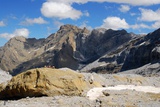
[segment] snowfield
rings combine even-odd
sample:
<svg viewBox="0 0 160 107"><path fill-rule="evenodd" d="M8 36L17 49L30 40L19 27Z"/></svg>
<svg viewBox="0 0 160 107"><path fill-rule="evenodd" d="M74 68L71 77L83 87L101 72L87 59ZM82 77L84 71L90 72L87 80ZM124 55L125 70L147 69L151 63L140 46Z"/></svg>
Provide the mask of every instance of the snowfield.
<svg viewBox="0 0 160 107"><path fill-rule="evenodd" d="M152 93L160 93L160 87L148 86L142 86L128 85L116 85L118 86L109 87L95 88L92 89L87 92L87 97L91 100L96 100L98 97L103 96L103 91L106 90L132 90L139 91L147 93L147 92Z"/></svg>

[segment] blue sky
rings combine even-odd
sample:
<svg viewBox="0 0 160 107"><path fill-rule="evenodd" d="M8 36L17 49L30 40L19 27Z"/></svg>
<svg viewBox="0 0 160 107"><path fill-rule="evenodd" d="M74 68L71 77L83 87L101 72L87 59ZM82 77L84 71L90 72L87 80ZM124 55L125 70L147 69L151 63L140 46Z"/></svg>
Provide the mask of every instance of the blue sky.
<svg viewBox="0 0 160 107"><path fill-rule="evenodd" d="M160 0L1 0L0 3L0 46L2 46L11 38L17 36L23 36L27 38L44 38L48 37L51 33L55 33L61 25L66 24L70 24L75 25L82 28L86 27L91 30L92 29L102 27L108 29L115 29L113 30L124 29L129 32L133 32L139 34L152 32L153 31L160 27Z"/></svg>

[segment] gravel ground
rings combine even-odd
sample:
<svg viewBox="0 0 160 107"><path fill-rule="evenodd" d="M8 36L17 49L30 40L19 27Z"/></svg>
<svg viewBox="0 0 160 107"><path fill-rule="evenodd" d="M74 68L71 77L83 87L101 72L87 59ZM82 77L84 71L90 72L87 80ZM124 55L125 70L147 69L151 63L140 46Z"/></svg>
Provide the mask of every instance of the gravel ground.
<svg viewBox="0 0 160 107"><path fill-rule="evenodd" d="M87 92L87 98L88 96L90 100L96 100L99 96L103 96L105 93L102 92L106 91L105 92L109 91L113 91L118 90L116 91L127 90L133 90L138 92L151 93L156 94L160 93L160 87L146 86L141 86L127 85L116 85L118 86L108 87L97 87L99 88L96 87L92 89ZM106 92L106 95L110 95L108 94Z"/></svg>
<svg viewBox="0 0 160 107"><path fill-rule="evenodd" d="M66 96L57 96L53 97L48 97L32 98L26 98L18 100L0 101L0 107L36 107L34 106L39 107L94 107L95 104L96 106L96 101L92 101L87 98L83 97L73 96L72 97Z"/></svg>
<svg viewBox="0 0 160 107"><path fill-rule="evenodd" d="M87 91L84 95L84 97L76 96L61 96L47 97L29 98L29 97L17 100L1 100L0 103L0 107L159 107L160 103L160 93L155 93L139 91L136 91L136 89L132 89L114 90L108 89L110 90L103 90L100 96L95 98L92 100L88 97L87 96ZM83 73L88 79L88 80L92 79L92 80L100 82L104 87L113 87L119 85L129 86L130 85L137 87L142 87L140 88L144 89L146 88L142 86L150 86L146 89L149 89L151 86L159 89L160 87L160 77L144 77L139 75L131 74L98 74L92 73L86 74L88 73ZM0 76L3 78L0 78L0 82L4 82L10 79L12 77L4 72L0 72Z"/></svg>
<svg viewBox="0 0 160 107"><path fill-rule="evenodd" d="M86 97L72 96L73 97L65 96L59 96L49 97L31 98L26 98L18 100L0 101L0 107L39 107L159 107L160 103L160 94L155 94L149 93L139 92L132 90L119 90L121 91L113 90L108 90L105 92L103 92L104 94L105 95L98 98L95 100L90 100Z"/></svg>
<svg viewBox="0 0 160 107"><path fill-rule="evenodd" d="M133 85L148 86L153 86L160 87L160 76L146 77L140 76L142 75L132 74L98 74L105 78L105 81L104 81L106 85L110 86L119 85Z"/></svg>

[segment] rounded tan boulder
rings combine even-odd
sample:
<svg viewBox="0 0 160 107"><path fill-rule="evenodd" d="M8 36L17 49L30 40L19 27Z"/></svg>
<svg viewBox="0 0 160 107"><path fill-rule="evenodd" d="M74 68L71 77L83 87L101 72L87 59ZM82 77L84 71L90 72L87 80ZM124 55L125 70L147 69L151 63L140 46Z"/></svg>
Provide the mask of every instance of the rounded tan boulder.
<svg viewBox="0 0 160 107"><path fill-rule="evenodd" d="M48 68L40 68L36 69L32 69L22 73L15 76L5 85L6 84L1 84L0 88L0 99L17 99L27 97L33 97L46 96L63 95L74 96L76 95L81 96L85 90L88 90L93 87L101 86L99 83L94 81L91 83L86 80L84 75L73 71L68 69L64 70Z"/></svg>

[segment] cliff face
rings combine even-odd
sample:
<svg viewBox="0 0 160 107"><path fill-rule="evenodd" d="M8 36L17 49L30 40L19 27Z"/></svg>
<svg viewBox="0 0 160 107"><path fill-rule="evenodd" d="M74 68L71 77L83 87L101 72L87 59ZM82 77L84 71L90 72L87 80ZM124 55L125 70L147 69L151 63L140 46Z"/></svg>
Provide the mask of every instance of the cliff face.
<svg viewBox="0 0 160 107"><path fill-rule="evenodd" d="M32 68L41 67L46 65L55 66L58 68L63 67L68 67L73 69L77 69L78 65L78 61L75 56L75 59L74 57L76 50L76 41L81 41L82 38L78 38L79 34L80 35L84 36L89 34L89 31L86 29L81 29L75 26L69 25L63 25L65 26L61 26L59 30L54 34L50 35L48 38L44 39L38 39L40 40L34 39L27 39L23 37L17 37L13 38L9 41L5 45L4 47L0 48L0 66L3 70L8 71L14 74L16 74L24 70L26 70Z"/></svg>
<svg viewBox="0 0 160 107"><path fill-rule="evenodd" d="M4 44L6 45L0 49L0 66L3 70L7 71L11 71L15 68L20 64L23 62L30 60L35 57L36 57L41 54L43 49L39 50L37 49L42 46L40 45L43 43L44 39L38 39L40 40L32 39L27 39L23 37L17 37L10 39L8 43ZM36 51L33 50L38 50Z"/></svg>
<svg viewBox="0 0 160 107"><path fill-rule="evenodd" d="M56 33L51 35L47 38L38 40L34 39L27 39L23 37L19 37L13 38L3 47L0 50L0 65L3 70L11 72L14 75L18 73L31 68L42 67L46 65L54 66L58 68L64 67L68 67L75 70L80 69L90 63L94 61L103 55L113 50L119 46L127 42L132 38L131 34L128 33L124 30L116 31L109 29L110 30L102 29L96 29L92 31L87 30L86 28L82 29L79 28L75 26L69 25L65 25L60 27L60 28Z"/></svg>
<svg viewBox="0 0 160 107"><path fill-rule="evenodd" d="M86 38L86 40L82 45L80 49L77 50L83 54L84 57L85 55L86 61L87 59L89 63L98 58L109 52L113 51L114 50L121 45L129 41L132 37L131 35L124 30L114 31L110 29L108 30L103 31L100 29L96 29L92 31L90 35Z"/></svg>
<svg viewBox="0 0 160 107"><path fill-rule="evenodd" d="M147 35L140 41L134 46L131 48L129 54L126 59L121 70L122 71L126 70L133 69L137 68L149 63L156 63L160 61L160 29L157 30L152 33L150 33Z"/></svg>
<svg viewBox="0 0 160 107"><path fill-rule="evenodd" d="M138 36L132 33L128 33L124 30L117 30L117 31L109 29L95 29L90 31L85 28L82 29L75 26L69 25L63 25L57 32L51 35L45 39L27 39L23 37L19 37L13 38L7 43L6 43L4 47L0 48L0 66L3 70L8 71L14 75L29 69L47 66L55 66L56 68L67 67L76 70L95 72L107 72L111 73L134 68L139 67L147 63L159 60L159 45L158 47L159 41L159 30L145 36Z"/></svg>

